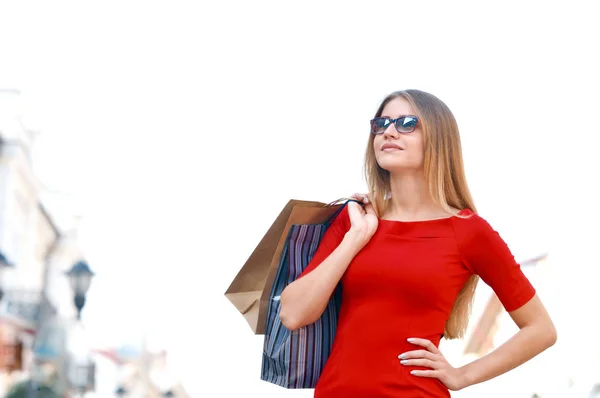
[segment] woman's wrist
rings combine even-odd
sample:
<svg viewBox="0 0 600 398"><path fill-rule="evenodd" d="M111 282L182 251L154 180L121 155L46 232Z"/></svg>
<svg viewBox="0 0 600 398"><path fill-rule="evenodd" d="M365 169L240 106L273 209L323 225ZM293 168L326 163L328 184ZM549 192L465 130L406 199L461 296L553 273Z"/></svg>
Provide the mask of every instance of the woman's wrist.
<svg viewBox="0 0 600 398"><path fill-rule="evenodd" d="M346 245L348 249L352 251L356 254L363 248L368 241L363 234L357 231L350 229L345 235L342 243Z"/></svg>
<svg viewBox="0 0 600 398"><path fill-rule="evenodd" d="M456 369L458 371L460 388L458 389L463 389L472 385L474 382L472 378L472 375L470 371L471 367L467 364L467 365L460 367Z"/></svg>

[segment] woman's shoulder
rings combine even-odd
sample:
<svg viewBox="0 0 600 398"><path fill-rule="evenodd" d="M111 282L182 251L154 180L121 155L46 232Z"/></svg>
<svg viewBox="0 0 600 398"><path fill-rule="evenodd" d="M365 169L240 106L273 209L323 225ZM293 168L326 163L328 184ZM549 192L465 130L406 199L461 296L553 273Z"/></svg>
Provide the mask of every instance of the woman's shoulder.
<svg viewBox="0 0 600 398"><path fill-rule="evenodd" d="M348 203L343 203L345 204L340 205L341 207L337 209L330 219L330 222L335 225L339 225L345 227L349 226L350 224L350 220L348 210Z"/></svg>
<svg viewBox="0 0 600 398"><path fill-rule="evenodd" d="M497 233L486 219L471 209L461 209L453 219L454 229L458 239L461 241L471 243L475 240L485 239L485 238Z"/></svg>

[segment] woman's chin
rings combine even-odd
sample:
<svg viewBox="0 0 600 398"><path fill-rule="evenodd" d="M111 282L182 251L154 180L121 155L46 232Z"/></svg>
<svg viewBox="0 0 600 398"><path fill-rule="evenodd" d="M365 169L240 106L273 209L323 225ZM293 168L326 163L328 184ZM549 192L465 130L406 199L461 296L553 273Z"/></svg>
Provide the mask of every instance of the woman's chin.
<svg viewBox="0 0 600 398"><path fill-rule="evenodd" d="M383 161L378 163L381 168L393 174L399 174L409 172L413 172L422 169L422 165L410 164L406 162L397 162Z"/></svg>

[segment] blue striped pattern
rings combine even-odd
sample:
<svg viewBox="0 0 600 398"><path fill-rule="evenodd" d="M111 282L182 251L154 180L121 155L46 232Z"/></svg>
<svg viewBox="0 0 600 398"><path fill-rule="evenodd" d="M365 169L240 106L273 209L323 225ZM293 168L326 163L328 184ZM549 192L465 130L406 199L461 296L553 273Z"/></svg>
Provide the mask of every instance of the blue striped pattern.
<svg viewBox="0 0 600 398"><path fill-rule="evenodd" d="M331 347L336 331L337 321L341 300L341 285L337 287L321 318L314 323L291 332L281 324L279 316L280 306L279 297L286 286L297 278L310 262L329 223L309 225L292 225L282 254L270 297L265 334L262 364L261 379L268 382L287 388L314 388L326 361L330 355Z"/></svg>

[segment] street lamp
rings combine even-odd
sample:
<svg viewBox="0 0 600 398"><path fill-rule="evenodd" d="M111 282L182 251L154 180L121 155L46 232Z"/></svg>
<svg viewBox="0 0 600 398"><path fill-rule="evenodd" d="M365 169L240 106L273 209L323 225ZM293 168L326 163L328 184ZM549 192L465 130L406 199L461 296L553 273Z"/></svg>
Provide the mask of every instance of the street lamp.
<svg viewBox="0 0 600 398"><path fill-rule="evenodd" d="M92 278L94 274L90 269L88 263L83 260L80 260L72 266L72 268L65 274L68 276L70 284L74 294L74 303L78 311L77 315L78 319L81 319L81 311L85 304L85 297L91 283Z"/></svg>
<svg viewBox="0 0 600 398"><path fill-rule="evenodd" d="M171 398L175 397L174 393L170 390L169 390L164 393L163 394L163 398Z"/></svg>
<svg viewBox="0 0 600 398"><path fill-rule="evenodd" d="M4 294L3 285L3 279L5 269L9 268L13 266L13 264L8 261L4 254L0 251L0 302L2 299Z"/></svg>
<svg viewBox="0 0 600 398"><path fill-rule="evenodd" d="M77 320L81 322L81 312L85 304L85 299L91 283L94 274L91 270L87 262L83 260L79 260L66 273L74 295L74 303L77 310ZM81 358L78 354L69 360L70 374L70 380L72 386L82 397L86 391L94 388L95 363L89 357Z"/></svg>
<svg viewBox="0 0 600 398"><path fill-rule="evenodd" d="M122 386L119 386L115 392L115 395L118 397L123 397L127 394L127 390Z"/></svg>

